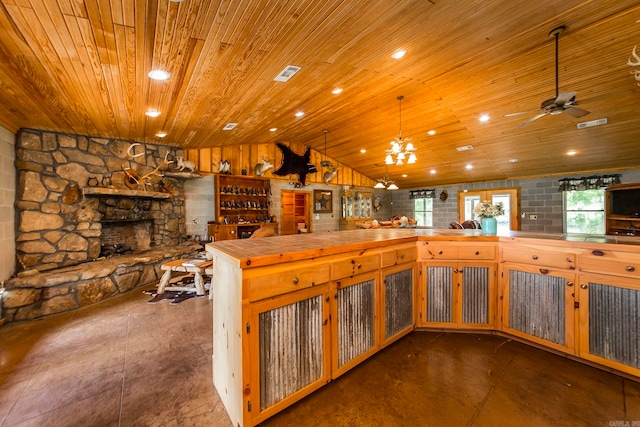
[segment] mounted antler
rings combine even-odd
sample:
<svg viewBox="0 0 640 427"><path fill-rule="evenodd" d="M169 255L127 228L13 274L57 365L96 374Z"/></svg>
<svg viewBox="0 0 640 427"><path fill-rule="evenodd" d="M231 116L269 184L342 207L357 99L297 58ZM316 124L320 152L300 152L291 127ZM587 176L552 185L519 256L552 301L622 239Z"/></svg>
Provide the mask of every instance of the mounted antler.
<svg viewBox="0 0 640 427"><path fill-rule="evenodd" d="M124 182L127 187L133 189L141 186L146 191L146 186L150 184L149 180L151 176L163 176L159 171L160 168L173 162L173 160L168 160L169 152L166 153L163 160L155 169L148 173L140 176L137 171L131 167L130 162L133 158L144 155L144 152L136 154L132 153L132 149L135 153L135 147L142 144L133 142L127 150L127 158L123 160L121 164L123 172L125 173Z"/></svg>

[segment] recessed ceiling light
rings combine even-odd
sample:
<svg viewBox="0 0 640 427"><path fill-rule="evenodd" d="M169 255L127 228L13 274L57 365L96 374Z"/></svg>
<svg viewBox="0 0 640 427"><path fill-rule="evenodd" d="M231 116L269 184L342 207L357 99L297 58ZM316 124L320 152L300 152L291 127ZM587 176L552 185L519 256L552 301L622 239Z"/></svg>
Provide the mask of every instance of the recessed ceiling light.
<svg viewBox="0 0 640 427"><path fill-rule="evenodd" d="M295 113L295 116L298 117L302 117L305 113L303 111L299 111Z"/></svg>
<svg viewBox="0 0 640 427"><path fill-rule="evenodd" d="M431 169L430 172L432 174L436 174L436 170L435 169Z"/></svg>
<svg viewBox="0 0 640 427"><path fill-rule="evenodd" d="M513 163L518 162L518 159L517 158L513 158L508 160L510 161L508 162Z"/></svg>
<svg viewBox="0 0 640 427"><path fill-rule="evenodd" d="M151 79L162 81L166 80L170 78L170 74L166 71L161 69L157 69L149 72L148 75Z"/></svg>
<svg viewBox="0 0 640 427"><path fill-rule="evenodd" d="M365 154L367 150L365 149L361 149L360 152L364 154L364 152Z"/></svg>
<svg viewBox="0 0 640 427"><path fill-rule="evenodd" d="M576 154L576 151L574 150L568 150L566 154L570 156L572 156Z"/></svg>
<svg viewBox="0 0 640 427"><path fill-rule="evenodd" d="M274 132L278 130L277 129L276 127L273 127L269 129L270 132Z"/></svg>
<svg viewBox="0 0 640 427"><path fill-rule="evenodd" d="M470 170L474 167L470 164L468 164L464 167L468 170Z"/></svg>
<svg viewBox="0 0 640 427"><path fill-rule="evenodd" d="M432 136L436 134L437 133L436 130L429 130L427 133Z"/></svg>
<svg viewBox="0 0 640 427"><path fill-rule="evenodd" d="M165 132L160 132L156 133L156 136L160 138L163 138L167 136L167 133Z"/></svg>
<svg viewBox="0 0 640 427"><path fill-rule="evenodd" d="M224 131L228 131L234 129L237 125L239 123L227 123L223 128Z"/></svg>
<svg viewBox="0 0 640 427"><path fill-rule="evenodd" d="M338 87L337 87L333 89L331 93L335 95L342 93L343 89Z"/></svg>
<svg viewBox="0 0 640 427"><path fill-rule="evenodd" d="M409 175L406 174L402 174L402 177L405 178Z"/></svg>
<svg viewBox="0 0 640 427"><path fill-rule="evenodd" d="M485 123L483 122L488 122L490 120L490 116L487 114L483 114L479 116L479 121Z"/></svg>
<svg viewBox="0 0 640 427"><path fill-rule="evenodd" d="M162 112L155 110L148 110L145 114L150 117L157 117L162 114L160 113Z"/></svg>
<svg viewBox="0 0 640 427"><path fill-rule="evenodd" d="M390 56L395 59L399 59L403 57L406 53L406 51L402 49L400 49L396 51Z"/></svg>

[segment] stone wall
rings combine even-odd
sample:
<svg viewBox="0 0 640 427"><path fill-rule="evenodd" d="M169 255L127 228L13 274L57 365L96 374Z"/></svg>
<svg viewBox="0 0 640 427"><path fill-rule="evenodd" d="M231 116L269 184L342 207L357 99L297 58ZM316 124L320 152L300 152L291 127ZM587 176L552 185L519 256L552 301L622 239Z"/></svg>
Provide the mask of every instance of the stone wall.
<svg viewBox="0 0 640 427"><path fill-rule="evenodd" d="M98 138L33 130L20 130L16 139L16 166L17 172L16 213L17 222L16 247L17 271L33 269L41 271L79 264L99 257L102 212L99 207L99 197L86 197L83 191L90 187L105 187L130 191L130 187L126 186L122 160L127 158L127 151L132 141ZM168 191L173 195L165 199L152 199L146 216L153 219L153 240L150 247L172 246L178 244L185 237L185 216L183 186L184 180L153 175L149 186L134 191ZM140 175L152 172L164 159L166 154L171 152L172 147L143 143L135 152L145 154L123 164L135 170ZM182 155L180 150L173 155ZM168 166L163 166L163 170L168 170Z"/></svg>
<svg viewBox="0 0 640 427"><path fill-rule="evenodd" d="M0 127L0 284L12 276L15 272L15 213L14 209L16 186L16 176L14 164L15 158L15 135L2 127Z"/></svg>

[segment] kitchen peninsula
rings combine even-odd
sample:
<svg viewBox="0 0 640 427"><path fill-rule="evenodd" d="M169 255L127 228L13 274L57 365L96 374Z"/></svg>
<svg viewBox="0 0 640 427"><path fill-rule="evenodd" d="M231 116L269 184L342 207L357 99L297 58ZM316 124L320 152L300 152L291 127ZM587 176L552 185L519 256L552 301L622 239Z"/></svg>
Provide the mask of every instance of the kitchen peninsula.
<svg viewBox="0 0 640 427"><path fill-rule="evenodd" d="M288 236L209 243L206 250L214 257L213 300L213 382L234 424L252 426L266 419L340 375L414 329L483 330L507 335L640 380L640 241L636 238L612 236L573 236L516 232L500 236L483 236L480 230L376 229Z"/></svg>

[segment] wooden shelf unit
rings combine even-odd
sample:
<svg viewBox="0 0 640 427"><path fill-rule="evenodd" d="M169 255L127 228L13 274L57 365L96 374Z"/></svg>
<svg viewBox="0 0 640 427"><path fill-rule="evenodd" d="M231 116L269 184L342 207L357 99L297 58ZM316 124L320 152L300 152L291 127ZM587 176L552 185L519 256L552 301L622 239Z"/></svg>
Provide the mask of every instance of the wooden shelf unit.
<svg viewBox="0 0 640 427"><path fill-rule="evenodd" d="M372 193L369 191L348 190L341 192L341 217L339 222L340 226L340 230L352 230L357 228L357 223L368 221L372 219Z"/></svg>
<svg viewBox="0 0 640 427"><path fill-rule="evenodd" d="M635 183L631 184L621 184L612 186L606 189L606 234L615 235L625 235L636 236L640 235L640 183Z"/></svg>
<svg viewBox="0 0 640 427"><path fill-rule="evenodd" d="M272 221L269 212L271 191L269 179L264 178L233 175L217 174L214 179L216 210L218 221L209 224L209 234L214 236L215 241L248 238L258 229L262 227L271 227L278 231L278 224Z"/></svg>

